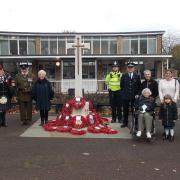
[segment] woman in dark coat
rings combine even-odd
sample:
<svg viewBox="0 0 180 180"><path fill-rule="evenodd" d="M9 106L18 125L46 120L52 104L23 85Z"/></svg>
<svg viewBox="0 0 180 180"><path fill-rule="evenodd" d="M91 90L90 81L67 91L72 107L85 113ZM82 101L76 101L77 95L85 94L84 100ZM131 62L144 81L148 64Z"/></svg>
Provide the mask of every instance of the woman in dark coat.
<svg viewBox="0 0 180 180"><path fill-rule="evenodd" d="M175 102L173 102L172 97L169 95L165 95L164 98L164 103L161 104L159 114L159 119L162 120L162 124L164 127L165 133L164 131L165 139L174 140L174 129L175 123L178 118L177 107Z"/></svg>
<svg viewBox="0 0 180 180"><path fill-rule="evenodd" d="M3 69L2 65L0 65L0 127L3 126L3 127L7 127L5 116L7 110L11 108L11 103L12 93L10 87L11 82L9 81L11 80L10 76L6 75Z"/></svg>
<svg viewBox="0 0 180 180"><path fill-rule="evenodd" d="M39 125L42 125L48 122L48 111L49 111L51 107L51 103L50 100L52 100L54 95L54 93L52 89L52 87L49 81L45 78L46 74L47 73L43 70L40 70L38 73L38 79L35 83L33 87L32 94L33 99L36 101L36 109L39 110L40 110L41 124Z"/></svg>

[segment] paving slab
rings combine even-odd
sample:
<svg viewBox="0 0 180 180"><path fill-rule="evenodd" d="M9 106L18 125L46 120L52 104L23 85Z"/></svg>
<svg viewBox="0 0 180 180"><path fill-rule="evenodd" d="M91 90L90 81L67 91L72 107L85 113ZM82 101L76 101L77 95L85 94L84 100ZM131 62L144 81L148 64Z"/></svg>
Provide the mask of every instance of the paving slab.
<svg viewBox="0 0 180 180"><path fill-rule="evenodd" d="M100 134L87 133L83 135L73 135L69 133L54 132L50 132L46 131L40 126L39 127L40 121L40 119L38 119L33 125L28 128L25 132L20 135L20 137L39 137L46 138L44 137L59 138L114 138L127 139L131 139L131 134L130 136L129 129L127 128L120 128L120 124L118 123L110 123L109 126L110 127L118 131L118 133L117 134L113 134L107 135L109 134L104 134L100 133ZM51 116L53 117L49 117L49 119L55 119L55 117Z"/></svg>

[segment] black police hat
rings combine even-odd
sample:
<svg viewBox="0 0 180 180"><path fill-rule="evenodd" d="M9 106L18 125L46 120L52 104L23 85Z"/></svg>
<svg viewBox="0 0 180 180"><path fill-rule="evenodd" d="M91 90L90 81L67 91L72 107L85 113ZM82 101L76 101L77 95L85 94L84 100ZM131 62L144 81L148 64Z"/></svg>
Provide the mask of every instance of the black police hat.
<svg viewBox="0 0 180 180"><path fill-rule="evenodd" d="M113 65L111 66L114 67L118 67L120 65L116 62L118 61L114 61Z"/></svg>
<svg viewBox="0 0 180 180"><path fill-rule="evenodd" d="M136 65L132 62L128 62L127 65L127 67L131 68L135 66Z"/></svg>

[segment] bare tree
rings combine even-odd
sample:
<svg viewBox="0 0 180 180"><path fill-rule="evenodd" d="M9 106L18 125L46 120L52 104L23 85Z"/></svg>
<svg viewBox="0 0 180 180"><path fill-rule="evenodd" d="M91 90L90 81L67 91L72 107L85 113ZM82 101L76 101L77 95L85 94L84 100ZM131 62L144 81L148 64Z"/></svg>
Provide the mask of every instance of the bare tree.
<svg viewBox="0 0 180 180"><path fill-rule="evenodd" d="M171 54L171 52L173 48L175 45L180 44L180 33L176 32L167 32L164 36L162 42L163 53L166 54Z"/></svg>

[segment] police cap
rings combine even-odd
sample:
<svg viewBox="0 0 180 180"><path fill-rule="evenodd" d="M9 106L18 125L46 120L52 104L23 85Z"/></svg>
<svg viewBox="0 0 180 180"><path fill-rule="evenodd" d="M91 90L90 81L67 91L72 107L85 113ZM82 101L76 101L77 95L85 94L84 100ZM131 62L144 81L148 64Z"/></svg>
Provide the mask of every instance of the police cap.
<svg viewBox="0 0 180 180"><path fill-rule="evenodd" d="M32 66L32 63L26 62L22 62L19 64L21 69L27 69L31 64Z"/></svg>
<svg viewBox="0 0 180 180"><path fill-rule="evenodd" d="M128 68L131 68L135 66L136 65L132 62L128 62L127 65Z"/></svg>
<svg viewBox="0 0 180 180"><path fill-rule="evenodd" d="M114 67L118 67L120 65L116 62L118 61L114 61L113 65L111 66Z"/></svg>

